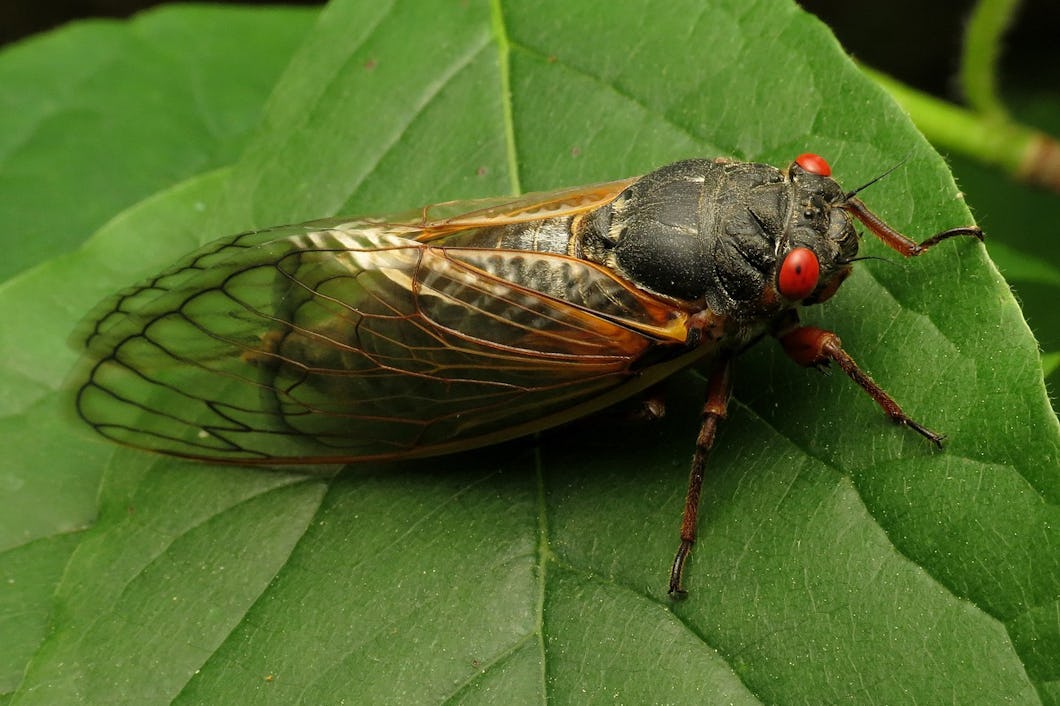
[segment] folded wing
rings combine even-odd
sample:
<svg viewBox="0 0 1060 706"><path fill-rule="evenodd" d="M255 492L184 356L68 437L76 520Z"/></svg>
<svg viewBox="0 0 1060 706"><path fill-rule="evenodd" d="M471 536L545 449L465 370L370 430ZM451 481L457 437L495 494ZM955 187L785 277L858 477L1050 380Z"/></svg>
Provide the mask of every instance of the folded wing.
<svg viewBox="0 0 1060 706"><path fill-rule="evenodd" d="M596 265L562 255L506 250L446 247L439 233L424 239L424 227L391 222L334 220L242 235L207 246L177 266L102 305L82 329L86 355L76 398L79 414L102 434L124 444L176 455L238 463L317 463L430 455L483 444L529 432L578 416L641 389L665 373L657 363L684 355L687 313L646 295Z"/></svg>

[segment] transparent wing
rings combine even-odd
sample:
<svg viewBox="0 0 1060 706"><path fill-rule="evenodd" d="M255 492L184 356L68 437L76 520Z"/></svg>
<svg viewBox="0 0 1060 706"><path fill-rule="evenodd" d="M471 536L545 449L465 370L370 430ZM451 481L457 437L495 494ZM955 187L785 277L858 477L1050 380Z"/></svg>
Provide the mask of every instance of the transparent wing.
<svg viewBox="0 0 1060 706"><path fill-rule="evenodd" d="M239 463L310 463L430 455L509 438L578 416L647 386L670 371L664 361L684 356L688 313L638 291L593 264L563 256L529 252L431 246L416 240L422 229L364 221L336 220L242 235L207 246L176 267L105 302L80 332L86 351L76 397L79 414L102 434L124 444L177 455Z"/></svg>

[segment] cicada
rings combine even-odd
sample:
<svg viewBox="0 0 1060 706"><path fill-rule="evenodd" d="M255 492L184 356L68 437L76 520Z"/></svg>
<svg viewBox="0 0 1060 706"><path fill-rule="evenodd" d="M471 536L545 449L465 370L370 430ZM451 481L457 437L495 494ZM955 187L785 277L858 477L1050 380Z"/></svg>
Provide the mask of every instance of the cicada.
<svg viewBox="0 0 1060 706"><path fill-rule="evenodd" d="M400 217L333 219L240 234L205 246L171 268L103 303L85 323L80 339L86 351L75 401L80 417L103 436L126 445L191 459L238 464L329 464L438 455L499 442L567 422L644 391L680 369L699 362L711 370L701 428L695 443L678 549L670 574L669 593L681 595L684 563L694 542L705 461L730 396L732 358L761 338L772 334L798 364L820 367L835 361L891 418L939 445L942 436L913 421L848 355L833 332L799 325L798 309L830 298L851 270L859 245L855 219L903 256L915 256L953 235L983 236L976 226L943 231L917 244L883 222L853 192L843 192L823 157L804 153L786 168L722 159L692 159L671 164L640 177L514 198L432 205Z"/></svg>

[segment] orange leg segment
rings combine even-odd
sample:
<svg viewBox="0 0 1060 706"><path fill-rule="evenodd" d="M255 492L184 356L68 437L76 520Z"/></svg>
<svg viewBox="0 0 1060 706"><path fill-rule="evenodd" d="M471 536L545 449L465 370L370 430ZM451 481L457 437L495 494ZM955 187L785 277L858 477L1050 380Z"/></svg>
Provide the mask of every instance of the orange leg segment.
<svg viewBox="0 0 1060 706"><path fill-rule="evenodd" d="M958 236L970 236L982 241L984 237L981 229L977 226L958 227L943 231L919 243L898 232L873 213L858 198L850 197L843 203L842 207L856 217L872 231L877 237L889 247L906 257L918 256L941 241Z"/></svg>
<svg viewBox="0 0 1060 706"><path fill-rule="evenodd" d="M823 367L833 361L856 383L866 391L892 420L899 424L909 427L941 448L944 436L926 428L909 417L891 396L880 387L868 374L863 371L842 347L839 337L833 332L810 326L800 326L780 335L779 339L787 355L800 365L811 367Z"/></svg>
<svg viewBox="0 0 1060 706"><path fill-rule="evenodd" d="M687 595L682 586L682 577L685 564L697 537L698 513L706 460L714 441L718 422L726 417L728 404L732 391L731 358L724 358L716 365L709 378L707 395L702 414L702 422L692 460L680 534L681 542L672 564L669 583L669 595L679 598Z"/></svg>

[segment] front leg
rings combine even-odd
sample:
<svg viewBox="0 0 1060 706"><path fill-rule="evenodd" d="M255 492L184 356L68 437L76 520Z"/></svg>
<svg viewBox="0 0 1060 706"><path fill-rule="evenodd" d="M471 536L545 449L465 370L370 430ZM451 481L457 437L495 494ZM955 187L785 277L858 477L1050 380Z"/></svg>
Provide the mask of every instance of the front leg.
<svg viewBox="0 0 1060 706"><path fill-rule="evenodd" d="M843 348L839 337L833 332L810 326L798 326L797 321L795 326L776 335L788 356L801 366L823 367L834 361L848 376L871 396L889 417L897 423L909 427L941 448L944 436L928 429L909 417L892 397L879 386L867 373L863 371Z"/></svg>

